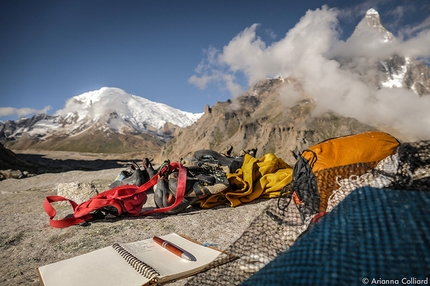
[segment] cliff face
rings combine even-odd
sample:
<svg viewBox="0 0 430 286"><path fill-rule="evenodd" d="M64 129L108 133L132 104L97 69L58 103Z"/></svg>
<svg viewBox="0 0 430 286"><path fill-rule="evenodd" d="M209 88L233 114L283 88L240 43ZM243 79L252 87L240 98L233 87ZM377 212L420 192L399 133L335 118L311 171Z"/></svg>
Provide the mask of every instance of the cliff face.
<svg viewBox="0 0 430 286"><path fill-rule="evenodd" d="M377 128L359 122L355 119L343 117L332 112L326 112L318 115L314 114L315 105L313 100L304 98L292 106L287 105L280 96L280 89L287 85L292 85L297 89L301 88L295 81L288 79L270 79L260 83L238 98L224 102L218 102L212 108L206 106L204 115L194 124L180 131L176 137L165 145L158 159L164 159L177 160L187 156L200 149L208 149L223 152L233 145L233 155L237 155L242 150L258 148L257 157L261 156L267 153L274 153L292 165L295 161L290 151L300 151L319 142L330 138L373 130Z"/></svg>

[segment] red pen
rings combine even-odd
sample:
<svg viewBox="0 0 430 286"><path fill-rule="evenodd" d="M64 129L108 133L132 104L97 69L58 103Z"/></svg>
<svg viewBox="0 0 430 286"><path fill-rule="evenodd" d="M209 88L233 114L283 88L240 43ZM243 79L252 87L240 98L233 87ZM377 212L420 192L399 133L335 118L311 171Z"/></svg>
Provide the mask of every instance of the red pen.
<svg viewBox="0 0 430 286"><path fill-rule="evenodd" d="M155 242L164 248L176 255L184 259L191 261L196 261L196 259L193 255L179 247L172 243L159 237L155 236L154 235L153 239Z"/></svg>

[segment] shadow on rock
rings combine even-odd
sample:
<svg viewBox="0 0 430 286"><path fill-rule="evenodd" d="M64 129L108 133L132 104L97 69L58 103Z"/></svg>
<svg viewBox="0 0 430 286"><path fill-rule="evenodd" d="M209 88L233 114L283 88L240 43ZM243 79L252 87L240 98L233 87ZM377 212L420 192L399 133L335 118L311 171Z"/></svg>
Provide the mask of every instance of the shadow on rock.
<svg viewBox="0 0 430 286"><path fill-rule="evenodd" d="M122 168L126 164L130 163L130 160L113 160L97 159L93 160L63 159L53 159L44 157L44 155L34 154L17 154L17 157L25 161L33 164L38 166L40 171L45 172L62 172L74 170L95 171L116 168Z"/></svg>

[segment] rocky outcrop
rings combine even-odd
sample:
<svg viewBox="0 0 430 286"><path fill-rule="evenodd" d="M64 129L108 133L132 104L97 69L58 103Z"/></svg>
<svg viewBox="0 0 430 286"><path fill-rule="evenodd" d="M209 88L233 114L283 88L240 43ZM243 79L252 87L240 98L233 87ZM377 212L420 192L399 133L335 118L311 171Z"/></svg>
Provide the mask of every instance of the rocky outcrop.
<svg viewBox="0 0 430 286"><path fill-rule="evenodd" d="M92 197L107 189L107 186L93 183L95 182L70 182L68 183L60 183L55 187L57 196L62 196L71 200L79 204L90 199Z"/></svg>
<svg viewBox="0 0 430 286"><path fill-rule="evenodd" d="M15 153L10 150L6 148L0 143L0 180L12 178L18 179L31 176L35 172L38 167L37 165L28 162L17 157Z"/></svg>
<svg viewBox="0 0 430 286"><path fill-rule="evenodd" d="M419 96L426 95L430 95L430 70L428 66L421 62L417 61L412 61L413 64L409 65L406 72L404 77L403 82L406 87L415 91Z"/></svg>

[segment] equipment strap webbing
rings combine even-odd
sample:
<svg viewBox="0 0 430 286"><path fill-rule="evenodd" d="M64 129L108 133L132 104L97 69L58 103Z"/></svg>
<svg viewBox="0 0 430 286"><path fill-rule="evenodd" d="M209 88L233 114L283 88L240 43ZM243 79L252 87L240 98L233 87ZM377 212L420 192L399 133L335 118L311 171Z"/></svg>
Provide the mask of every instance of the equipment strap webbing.
<svg viewBox="0 0 430 286"><path fill-rule="evenodd" d="M181 203L185 195L187 173L186 168L177 162L173 162L164 167L148 181L139 187L132 185L126 185L117 187L105 192L123 188L132 189L136 190L129 195L136 195L145 192L152 187L157 184L159 177L164 175L164 173L174 169L179 169L177 190L175 203L170 206L162 208L158 208L141 213L138 215L146 215L154 213L165 212L171 210ZM62 228L82 223L90 220L94 217L89 213L84 214L76 217L74 216L56 220L54 218L57 212L52 205L53 202L67 201L72 207L75 214L81 206L88 205L90 200L79 204L62 196L54 195L52 196L46 196L43 207L50 219L50 226L57 228ZM109 205L115 205L119 211L118 215L121 215L121 208L116 200L106 200L99 200L91 202L92 209L88 208L89 211L99 208L105 207Z"/></svg>

